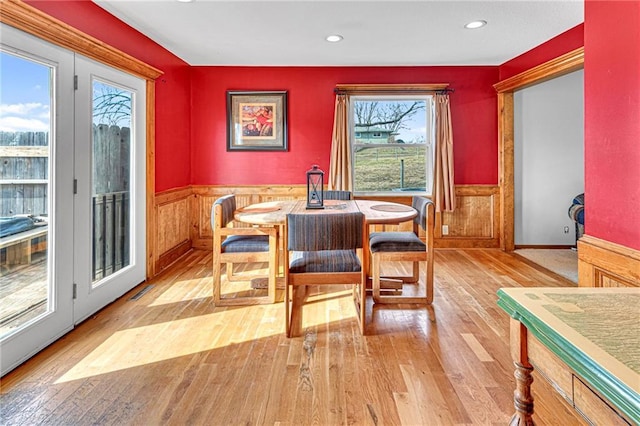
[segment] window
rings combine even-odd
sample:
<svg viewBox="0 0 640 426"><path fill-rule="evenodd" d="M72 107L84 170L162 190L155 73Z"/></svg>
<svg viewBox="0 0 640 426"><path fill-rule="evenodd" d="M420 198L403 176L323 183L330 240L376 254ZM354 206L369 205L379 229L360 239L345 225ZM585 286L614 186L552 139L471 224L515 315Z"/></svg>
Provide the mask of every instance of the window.
<svg viewBox="0 0 640 426"><path fill-rule="evenodd" d="M433 185L435 129L433 95L355 95L350 97L349 125L354 177L353 187L355 193L365 194L379 194L403 192L416 192L422 194L431 195Z"/></svg>

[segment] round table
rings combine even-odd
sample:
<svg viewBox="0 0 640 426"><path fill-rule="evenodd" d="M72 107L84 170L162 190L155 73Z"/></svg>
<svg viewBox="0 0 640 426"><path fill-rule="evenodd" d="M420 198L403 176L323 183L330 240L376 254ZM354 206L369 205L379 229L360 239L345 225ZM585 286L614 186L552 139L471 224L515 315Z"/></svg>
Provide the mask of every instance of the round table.
<svg viewBox="0 0 640 426"><path fill-rule="evenodd" d="M418 213L413 207L397 203L374 200L324 200L325 209L306 209L306 202L302 200L287 200L258 203L243 207L234 212L234 217L237 221L254 225L284 225L288 213L307 214L325 214L355 212L359 211L363 213L368 224L399 224L410 220L416 217Z"/></svg>

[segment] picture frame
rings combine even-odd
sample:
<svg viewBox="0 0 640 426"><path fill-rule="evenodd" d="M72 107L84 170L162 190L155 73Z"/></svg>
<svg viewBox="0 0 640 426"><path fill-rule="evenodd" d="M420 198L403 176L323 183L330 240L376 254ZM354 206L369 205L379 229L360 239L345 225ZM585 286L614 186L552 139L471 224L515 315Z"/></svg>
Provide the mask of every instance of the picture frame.
<svg viewBox="0 0 640 426"><path fill-rule="evenodd" d="M288 151L287 124L287 91L227 91L227 151Z"/></svg>

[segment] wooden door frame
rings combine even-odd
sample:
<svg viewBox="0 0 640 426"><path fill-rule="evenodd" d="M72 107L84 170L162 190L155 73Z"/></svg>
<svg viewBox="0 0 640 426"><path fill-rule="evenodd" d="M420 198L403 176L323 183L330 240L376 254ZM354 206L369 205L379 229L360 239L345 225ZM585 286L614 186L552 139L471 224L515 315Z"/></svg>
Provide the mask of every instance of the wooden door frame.
<svg viewBox="0 0 640 426"><path fill-rule="evenodd" d="M498 156L500 199L500 248L504 251L513 251L515 247L514 240L514 92L521 89L561 76L582 68L584 63L584 48L581 47L514 76L499 82L494 85L498 95Z"/></svg>
<svg viewBox="0 0 640 426"><path fill-rule="evenodd" d="M122 71L145 79L146 83L146 236L146 275L147 279L155 275L156 222L155 195L155 81L163 72L99 40L76 29L19 0L0 0L0 22L6 24L42 39Z"/></svg>

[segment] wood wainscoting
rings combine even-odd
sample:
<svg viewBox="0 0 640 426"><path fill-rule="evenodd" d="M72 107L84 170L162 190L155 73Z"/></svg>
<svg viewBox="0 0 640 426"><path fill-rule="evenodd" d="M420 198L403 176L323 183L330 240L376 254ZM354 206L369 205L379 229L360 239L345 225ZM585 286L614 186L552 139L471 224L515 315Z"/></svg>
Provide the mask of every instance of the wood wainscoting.
<svg viewBox="0 0 640 426"><path fill-rule="evenodd" d="M494 185L459 185L455 187L456 201L456 208L454 212L445 212L436 215L436 229L434 243L435 248L500 248L499 216L500 210L499 203L500 188ZM449 233L443 236L443 228L446 224Z"/></svg>
<svg viewBox="0 0 640 426"><path fill-rule="evenodd" d="M217 198L231 193L235 194L238 207L267 201L305 199L306 185L214 186L192 186L169 190L156 194L154 205L156 220L156 230L150 242L155 246L150 247L149 255L156 275L192 248L211 250L212 241L211 214L211 206ZM434 245L439 248L494 248L500 246L499 231L499 208L496 204L499 200L499 187L491 185L462 185L456 187L456 211L436 215L436 228ZM391 197L384 197L384 200L411 205L411 195L399 195ZM448 225L448 235L442 235L442 225ZM384 230L393 230L398 226L386 226ZM407 231L411 227L407 223Z"/></svg>
<svg viewBox="0 0 640 426"><path fill-rule="evenodd" d="M193 226L191 200L193 196L191 187L178 188L156 194L154 205L156 219L155 240L156 247L151 248L150 253L151 258L155 265L155 273L158 274L191 249L192 245L191 230Z"/></svg>
<svg viewBox="0 0 640 426"><path fill-rule="evenodd" d="M640 287L640 251L590 236L585 234L578 242L578 270L579 286L584 287Z"/></svg>
<svg viewBox="0 0 640 426"><path fill-rule="evenodd" d="M192 204L193 209L192 214L193 225L192 244L194 248L212 250L212 245L211 208L216 199L227 194L235 194L237 208L257 203L273 201L305 199L306 185L292 185L282 186L272 185L270 186L193 186L192 189L194 198ZM245 224L238 223L238 226L250 226Z"/></svg>

